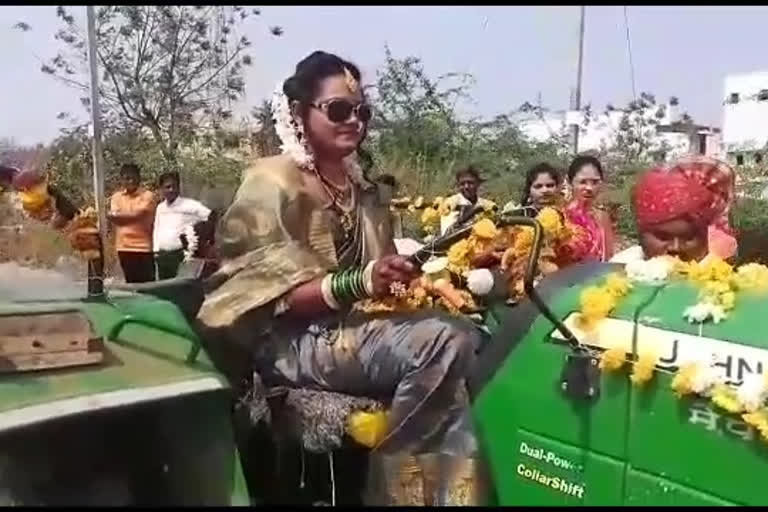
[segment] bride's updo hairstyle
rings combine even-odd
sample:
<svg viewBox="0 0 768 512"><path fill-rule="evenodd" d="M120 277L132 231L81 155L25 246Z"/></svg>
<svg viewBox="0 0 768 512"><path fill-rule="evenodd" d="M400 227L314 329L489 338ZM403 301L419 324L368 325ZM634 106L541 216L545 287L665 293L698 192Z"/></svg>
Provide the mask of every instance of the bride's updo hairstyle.
<svg viewBox="0 0 768 512"><path fill-rule="evenodd" d="M283 91L289 101L298 101L300 105L300 111L303 116L310 104L315 100L320 83L326 78L337 75L345 75L345 68L360 83L361 74L357 66L335 55L321 51L315 51L297 64L294 74L283 83Z"/></svg>

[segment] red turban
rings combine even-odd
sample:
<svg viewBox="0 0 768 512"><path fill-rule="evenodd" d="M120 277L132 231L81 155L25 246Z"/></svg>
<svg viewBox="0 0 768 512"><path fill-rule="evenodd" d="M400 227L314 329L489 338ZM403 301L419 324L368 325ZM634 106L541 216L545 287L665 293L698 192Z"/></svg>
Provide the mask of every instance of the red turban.
<svg viewBox="0 0 768 512"><path fill-rule="evenodd" d="M685 216L704 226L710 225L725 211L733 196L734 175L732 169L725 163L703 156L690 156L677 161L667 168L655 168L648 171L639 178L634 190L633 199L638 226L641 228Z"/></svg>

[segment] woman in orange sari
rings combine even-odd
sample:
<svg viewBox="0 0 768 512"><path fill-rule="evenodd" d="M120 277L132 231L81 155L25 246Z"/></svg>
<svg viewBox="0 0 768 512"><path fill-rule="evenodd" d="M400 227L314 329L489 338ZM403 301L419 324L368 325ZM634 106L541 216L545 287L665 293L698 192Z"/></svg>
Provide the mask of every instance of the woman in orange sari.
<svg viewBox="0 0 768 512"><path fill-rule="evenodd" d="M572 193L572 199L565 207L564 212L568 220L581 228L585 232L586 242L586 250L582 257L582 261L607 261L612 257L614 250L614 234L611 220L607 213L596 205L595 201L602 187L604 175L602 166L598 159L592 156L581 155L576 157L570 164L567 174Z"/></svg>

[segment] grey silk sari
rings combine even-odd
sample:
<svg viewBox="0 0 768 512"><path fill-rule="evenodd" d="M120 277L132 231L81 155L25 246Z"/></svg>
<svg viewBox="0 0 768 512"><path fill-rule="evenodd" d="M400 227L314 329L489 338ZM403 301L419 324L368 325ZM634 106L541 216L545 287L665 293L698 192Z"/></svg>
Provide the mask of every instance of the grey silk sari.
<svg viewBox="0 0 768 512"><path fill-rule="evenodd" d="M267 386L284 386L342 393L381 400L388 409L388 434L372 452L368 501L372 504L474 504L476 500L474 459L477 449L471 421L464 377L472 363L480 335L469 322L430 311L371 315L358 312L342 312L301 325L281 318L281 297L293 288L342 267L360 265L394 251L388 208L380 203L375 186L365 182L355 185L354 228L346 233L340 227L339 216L316 199L306 186L304 173L286 155L260 160L248 171L234 201L222 221L220 253L224 262L212 279L198 319L222 343L244 344L252 355L253 366Z"/></svg>

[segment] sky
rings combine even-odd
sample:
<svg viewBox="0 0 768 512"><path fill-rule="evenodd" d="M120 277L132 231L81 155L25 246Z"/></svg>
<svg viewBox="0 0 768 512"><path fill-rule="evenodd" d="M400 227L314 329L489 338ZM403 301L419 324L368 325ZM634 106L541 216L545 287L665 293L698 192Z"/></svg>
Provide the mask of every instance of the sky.
<svg viewBox="0 0 768 512"><path fill-rule="evenodd" d="M553 109L567 109L570 91L575 82L579 16L578 6L502 6L480 7L458 6L343 6L267 6L244 30L253 42L253 66L248 69L246 94L241 106L242 111L268 97L278 81L290 75L297 61L317 49L334 52L358 64L370 81L384 61L384 44L388 44L396 57L416 56L422 58L426 70L432 77L449 72L464 72L473 74L472 103L461 106L465 113L487 117L512 111L526 101L536 102L540 94L543 105ZM722 125L723 80L727 74L768 70L768 7L677 6L627 7L637 95L647 90L663 101L673 94L698 123ZM11 137L20 145L52 141L63 123L55 118L58 112L69 111L84 116L77 93L40 72L41 61L55 55L58 43L52 37L58 25L53 6L0 6L0 62L5 73L0 85L0 138ZM607 104L624 105L633 97L623 6L587 6L586 11L582 103L601 109ZM33 28L28 33L10 29L18 20L28 22ZM268 34L268 26L281 25L286 33L278 39ZM72 12L83 11L85 7L71 7Z"/></svg>

